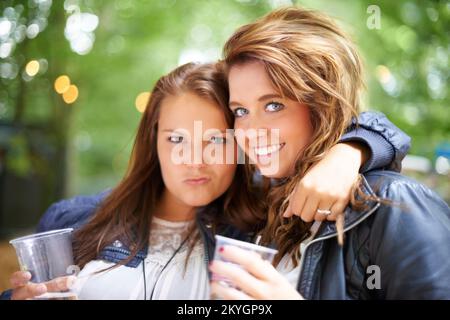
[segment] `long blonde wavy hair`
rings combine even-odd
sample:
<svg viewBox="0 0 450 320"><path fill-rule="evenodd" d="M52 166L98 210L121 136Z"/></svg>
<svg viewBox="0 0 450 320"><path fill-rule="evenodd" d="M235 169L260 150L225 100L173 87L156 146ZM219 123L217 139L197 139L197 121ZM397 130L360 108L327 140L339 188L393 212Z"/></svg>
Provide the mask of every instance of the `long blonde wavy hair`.
<svg viewBox="0 0 450 320"><path fill-rule="evenodd" d="M269 209L266 227L262 231L262 243L267 244L275 241L279 251L274 263L276 266L285 254L291 254L295 266L300 257L297 249L301 242L309 236L310 223L306 223L297 217L286 219L280 214L286 210L289 198L296 186L311 166L321 160L329 149L336 144L351 122L352 118L358 116L360 104L360 94L363 88L362 67L361 60L353 43L335 22L325 15L321 13L296 7L288 7L273 11L256 21L239 28L226 43L224 49L224 61L228 69L234 65L256 60L263 63L270 79L279 92L285 97L308 105L314 130L311 142L299 155L295 164L295 175L287 178L285 182L271 189L269 199ZM355 197L351 200L356 202Z"/></svg>

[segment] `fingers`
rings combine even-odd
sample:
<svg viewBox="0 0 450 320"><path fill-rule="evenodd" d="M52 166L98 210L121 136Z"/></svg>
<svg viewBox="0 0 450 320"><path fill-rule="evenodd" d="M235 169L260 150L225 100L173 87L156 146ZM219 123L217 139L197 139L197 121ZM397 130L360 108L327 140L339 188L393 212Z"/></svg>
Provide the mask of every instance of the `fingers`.
<svg viewBox="0 0 450 320"><path fill-rule="evenodd" d="M303 209L306 199L307 192L304 192L302 188L302 184L298 184L300 185L296 188L295 188L294 192L290 198L289 200L289 204L287 209L283 215L283 217L288 218L292 216L293 215L300 215Z"/></svg>
<svg viewBox="0 0 450 320"><path fill-rule="evenodd" d="M344 214L345 209L347 206L349 202L349 199L345 198L340 198L334 203L330 210L332 211L332 214L327 217L327 220L332 221L336 221L338 216L339 215Z"/></svg>
<svg viewBox="0 0 450 320"><path fill-rule="evenodd" d="M320 200L319 204L314 214L314 220L319 221L329 220L327 219L335 213L330 209L333 207L334 203L334 199L331 197L324 197L324 198ZM322 210L329 210L333 213L327 214L323 212L320 212L319 209Z"/></svg>
<svg viewBox="0 0 450 320"><path fill-rule="evenodd" d="M20 300L31 299L35 297L43 294L47 292L57 292L68 291L73 285L77 278L73 276L62 277L54 279L45 283L35 283L29 282L31 278L31 274L28 272L24 272L20 271L14 273L11 277L10 281L12 286L13 292L11 298L14 300Z"/></svg>
<svg viewBox="0 0 450 320"><path fill-rule="evenodd" d="M43 294L47 292L47 287L43 284L38 284L30 283L28 284L14 289L11 298L13 300L22 300L31 299L35 297Z"/></svg>
<svg viewBox="0 0 450 320"><path fill-rule="evenodd" d="M301 219L306 222L312 222L314 219L319 205L320 197L319 198L317 194L313 194L308 196L305 203L302 211L300 214Z"/></svg>
<svg viewBox="0 0 450 320"><path fill-rule="evenodd" d="M210 266L211 272L229 280L231 283L245 292L253 296L259 296L263 290L262 291L262 286L260 281L254 277L245 270L233 264L221 261L213 261Z"/></svg>
<svg viewBox="0 0 450 320"><path fill-rule="evenodd" d="M294 214L292 210L291 201L290 202L289 200L288 205L285 211L282 216L285 218L289 218L290 217Z"/></svg>
<svg viewBox="0 0 450 320"><path fill-rule="evenodd" d="M299 183L290 199L288 207L282 217L288 218L294 215L300 216L302 220L306 222L312 222L313 220L320 221L326 220L326 216L322 214L317 214L317 208L324 209L324 208L329 209L333 204L336 201L325 192L317 189L314 184L309 183L302 180Z"/></svg>
<svg viewBox="0 0 450 320"><path fill-rule="evenodd" d="M68 291L72 287L76 280L76 276L68 276L66 277L60 277L47 282L45 284L47 288L48 292L55 292Z"/></svg>
<svg viewBox="0 0 450 320"><path fill-rule="evenodd" d="M258 253L247 250L242 249L238 247L226 245L219 250L221 256L228 261L232 262L241 266L251 274L255 277L259 279L266 280L271 279L279 275L275 268L268 262L262 259Z"/></svg>
<svg viewBox="0 0 450 320"><path fill-rule="evenodd" d="M212 282L211 285L211 296L226 300L251 300L252 298L243 292L231 287L227 287L217 282Z"/></svg>
<svg viewBox="0 0 450 320"><path fill-rule="evenodd" d="M294 215L298 215L304 222L321 221L327 220L330 221L336 221L338 215L343 213L349 201L349 197L341 192L337 191L322 191L312 187L306 187L302 184L299 184L299 186L294 193L289 202L288 207L282 217L288 218ZM331 215L327 215L317 212L318 209L331 211Z"/></svg>
<svg viewBox="0 0 450 320"><path fill-rule="evenodd" d="M10 279L10 281L12 289L14 289L18 287L26 285L29 282L31 278L31 273L26 271L18 271L13 273Z"/></svg>
<svg viewBox="0 0 450 320"><path fill-rule="evenodd" d="M338 241L339 246L343 246L344 232L344 221L345 217L344 214L340 214L337 216L336 225Z"/></svg>
<svg viewBox="0 0 450 320"><path fill-rule="evenodd" d="M23 300L33 298L42 294L48 290L44 284L38 284L30 283L31 276L30 272L23 271L19 271L12 274L10 280L13 290L11 298L13 300Z"/></svg>

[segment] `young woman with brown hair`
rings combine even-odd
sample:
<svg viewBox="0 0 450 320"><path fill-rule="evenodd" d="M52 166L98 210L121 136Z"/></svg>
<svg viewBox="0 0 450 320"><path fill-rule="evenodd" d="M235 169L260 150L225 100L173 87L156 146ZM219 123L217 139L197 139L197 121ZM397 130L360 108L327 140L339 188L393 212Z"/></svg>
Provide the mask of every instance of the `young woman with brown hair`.
<svg viewBox="0 0 450 320"><path fill-rule="evenodd" d="M201 122L200 145L195 147L201 151L213 144L215 153L223 153L230 147L235 148L227 139L226 130L232 127L233 117L227 106L227 88L224 74L217 64L197 65L192 63L181 66L159 79L151 93L148 104L140 122L127 172L122 180L115 188L95 196L83 196L59 202L51 206L40 222L38 231L70 227L75 228L73 248L76 265L82 269L74 288L80 299L208 299L208 273L205 262L205 254L196 220L208 220L208 224L220 226L223 215L215 214L219 207L230 216L239 216L236 226L244 225L247 217L254 219L261 211L248 183L249 179L244 166L237 166L235 161L228 163L205 163L205 157L199 162L190 161L190 157L182 164L174 163L173 151L181 145L192 147L195 143L195 121ZM12 294L13 300L32 297L47 290L63 290L68 286L60 279L46 285L28 284L29 273L18 273L11 281L16 284Z"/></svg>

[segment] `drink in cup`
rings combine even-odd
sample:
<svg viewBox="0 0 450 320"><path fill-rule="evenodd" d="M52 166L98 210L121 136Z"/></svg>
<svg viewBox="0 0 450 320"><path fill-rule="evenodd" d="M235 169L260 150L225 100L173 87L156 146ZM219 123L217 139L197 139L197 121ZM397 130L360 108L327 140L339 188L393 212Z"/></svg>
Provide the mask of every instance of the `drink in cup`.
<svg viewBox="0 0 450 320"><path fill-rule="evenodd" d="M30 272L32 276L30 281L34 283L40 283L49 281L56 278L71 275L71 271L74 267L72 244L72 233L73 229L69 228L39 233L30 235L11 240L10 243L14 246L21 270ZM35 299L68 300L73 300L77 299L75 292L67 291L69 292L48 292L35 298Z"/></svg>

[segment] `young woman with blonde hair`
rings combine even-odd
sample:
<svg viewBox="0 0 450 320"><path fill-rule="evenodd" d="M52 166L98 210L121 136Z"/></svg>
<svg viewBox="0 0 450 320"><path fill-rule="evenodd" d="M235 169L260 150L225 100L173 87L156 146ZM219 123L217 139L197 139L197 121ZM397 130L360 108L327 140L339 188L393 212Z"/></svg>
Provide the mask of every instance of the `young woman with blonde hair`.
<svg viewBox="0 0 450 320"><path fill-rule="evenodd" d="M212 284L212 293L227 299L450 299L450 210L447 204L432 191L419 183L391 171L370 171L361 176L345 209L345 238L342 246L335 239L338 234L335 225L324 221L316 234L312 233L310 220L306 222L295 215L306 209L326 216L337 209L332 201L317 198L299 207L296 190L313 166L326 156L351 126L359 126L355 120L361 106L360 97L363 86L362 63L355 46L334 21L320 13L295 7L290 7L273 11L260 19L237 30L226 43L224 52L228 75L230 98L229 106L235 116L234 129L250 130L264 129L269 134L275 129L279 129L278 144L269 146L259 143L260 136L243 136L237 141L265 177L278 180L268 196L269 210L266 225L259 233L262 238L262 244L275 246L279 251L275 261L276 268L299 277L294 287L272 266L261 260L257 255L249 254L237 248L226 246L219 249L225 259L240 264L243 269L215 260L210 267L212 272L230 279L237 288L228 287L216 282ZM264 163L268 156L279 158L279 171L267 173ZM265 148L273 151L261 157L260 150ZM368 122L377 127L378 119L372 119Z"/></svg>

